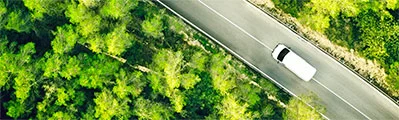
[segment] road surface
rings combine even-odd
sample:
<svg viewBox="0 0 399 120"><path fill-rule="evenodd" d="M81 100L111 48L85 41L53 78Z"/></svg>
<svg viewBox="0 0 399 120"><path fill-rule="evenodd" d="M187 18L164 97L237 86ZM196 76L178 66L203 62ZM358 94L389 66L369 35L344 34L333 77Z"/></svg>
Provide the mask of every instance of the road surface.
<svg viewBox="0 0 399 120"><path fill-rule="evenodd" d="M327 112L323 115L329 119L376 119L380 120L384 119L399 119L399 107L367 83L333 59L310 44L271 17L244 0L161 0L159 2L188 21L192 25L207 35L244 62L265 76L290 93L295 96L312 92L316 94L321 100L320 104L326 107ZM271 56L272 49L279 43L283 43L312 65L318 70L312 81L304 82L284 67L276 62Z"/></svg>

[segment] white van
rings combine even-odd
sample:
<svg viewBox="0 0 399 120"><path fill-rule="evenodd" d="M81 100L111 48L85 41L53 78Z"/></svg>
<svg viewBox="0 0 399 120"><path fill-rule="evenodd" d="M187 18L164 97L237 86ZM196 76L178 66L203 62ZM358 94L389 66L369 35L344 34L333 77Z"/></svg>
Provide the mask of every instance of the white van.
<svg viewBox="0 0 399 120"><path fill-rule="evenodd" d="M316 72L316 69L292 51L289 48L282 44L278 44L274 49L272 53L272 57L282 64L287 68L294 73L300 78L305 81L308 81L312 79Z"/></svg>

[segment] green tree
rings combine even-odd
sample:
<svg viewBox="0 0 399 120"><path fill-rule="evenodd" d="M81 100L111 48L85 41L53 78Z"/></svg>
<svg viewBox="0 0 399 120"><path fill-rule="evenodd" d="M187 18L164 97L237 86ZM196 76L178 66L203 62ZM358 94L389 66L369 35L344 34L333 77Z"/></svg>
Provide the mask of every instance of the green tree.
<svg viewBox="0 0 399 120"><path fill-rule="evenodd" d="M212 84L212 80L208 72L204 72L204 73L200 75L201 79L197 84L194 89L190 89L185 91L185 94L188 100L187 101L187 105L185 106L185 110L187 110L187 118L194 119L205 119L205 117L217 112L217 109L214 107L217 105L222 101L223 97L218 91L214 89Z"/></svg>
<svg viewBox="0 0 399 120"><path fill-rule="evenodd" d="M295 119L299 120L316 119L322 119L322 116L318 113L323 113L325 112L325 108L322 107L318 104L317 103L318 98L317 97L315 94L312 93L308 95L304 95L298 96L302 99L293 98L290 100L284 113L283 114L283 118L287 120ZM308 105L304 103L305 102L313 106L314 108L309 107Z"/></svg>
<svg viewBox="0 0 399 120"><path fill-rule="evenodd" d="M79 75L79 79L78 82L81 86L89 88L98 88L103 89L104 85L107 84L111 84L112 81L111 81L114 77L114 73L116 73L117 72L119 68L121 63L118 61L108 57L104 55L93 55L93 56L85 54L81 54L81 55L77 57L82 61L83 66L81 71Z"/></svg>
<svg viewBox="0 0 399 120"><path fill-rule="evenodd" d="M173 113L168 107L163 104L151 101L140 97L135 101L133 113L138 116L139 119L148 119L159 120L172 119L173 117Z"/></svg>
<svg viewBox="0 0 399 120"><path fill-rule="evenodd" d="M114 18L118 18L123 17L129 15L130 10L134 9L138 4L138 0L110 0L105 3L105 4L101 9L100 11L102 15L108 16Z"/></svg>
<svg viewBox="0 0 399 120"><path fill-rule="evenodd" d="M104 119L107 120L112 119L114 116L118 118L126 119L130 117L131 115L129 111L129 106L127 103L131 100L119 100L115 98L113 94L109 90L105 89L103 89L101 93L97 93L95 98L94 101L96 103L95 110L95 117L104 120Z"/></svg>
<svg viewBox="0 0 399 120"><path fill-rule="evenodd" d="M119 73L115 74L116 78L116 84L113 88L112 91L116 94L119 99L124 99L130 95L135 96L133 97L138 97L143 90L146 85L146 81L143 80L143 74L140 72L136 71L132 73L133 72L127 72L123 69L120 69Z"/></svg>
<svg viewBox="0 0 399 120"><path fill-rule="evenodd" d="M4 104L6 105L4 105L7 109L8 110L6 114L11 117L15 119L22 115L25 111L25 105L22 103L14 101L10 101Z"/></svg>
<svg viewBox="0 0 399 120"><path fill-rule="evenodd" d="M98 32L101 28L101 24L102 20L101 16L95 13L95 11L90 8L89 8L84 5L87 2L80 3L72 2L72 3L68 5L66 12L65 11L66 16L70 18L70 22L76 24L77 24L77 31L84 37L90 37L90 33L91 34Z"/></svg>
<svg viewBox="0 0 399 120"><path fill-rule="evenodd" d="M57 111L59 112L55 112L51 118L48 119L51 120L60 120L60 119L64 120L68 120L77 119L75 118L74 117L74 116L70 114L62 112L63 111Z"/></svg>
<svg viewBox="0 0 399 120"><path fill-rule="evenodd" d="M222 100L221 105L218 105L217 107L218 111L219 109L220 119L239 120L248 119L253 119L253 117L255 117L247 108L249 105L245 103L243 104L237 101L236 100L232 95L226 95L224 99Z"/></svg>
<svg viewBox="0 0 399 120"><path fill-rule="evenodd" d="M335 19L341 13L348 17L351 17L355 16L360 13L360 10L356 1L348 0L343 0L339 1L333 0L311 0L305 5L306 7L304 10L299 13L299 20L304 24L309 26L315 30L320 32L324 32L324 30L330 26L329 21L330 23L330 18Z"/></svg>
<svg viewBox="0 0 399 120"><path fill-rule="evenodd" d="M65 60L66 65L64 66L63 67L60 73L60 76L67 79L67 80L71 80L72 78L78 76L81 71L81 64L77 57L76 56L73 56L69 57L69 58L67 62Z"/></svg>
<svg viewBox="0 0 399 120"><path fill-rule="evenodd" d="M14 47L7 47L8 41L6 38L0 38L0 48L1 46L0 53L1 53L0 58L0 88L2 88L13 78L9 76L17 70L17 67L15 63L15 55L11 52L13 48Z"/></svg>
<svg viewBox="0 0 399 120"><path fill-rule="evenodd" d="M51 78L55 78L59 76L59 74L61 71L62 63L63 65L65 61L65 57L61 55L57 54L52 54L48 52L48 53L45 54L46 62L45 62L43 67L42 68L44 72L43 76Z"/></svg>
<svg viewBox="0 0 399 120"><path fill-rule="evenodd" d="M24 113L29 112L25 110L27 102L32 102L26 100L31 96L32 82L34 82L36 78L34 69L32 63L33 63L32 56L35 52L35 47L33 43L29 43L20 46L18 53L14 54L12 48L9 50L4 50L2 55L0 55L0 62L5 64L0 66L1 74L7 75L4 79L6 80L1 82L1 87L9 82L15 90L14 93L9 93L12 100L8 101L4 105L8 110L6 114L11 117L16 118L21 117ZM7 42L0 41L4 44L1 45L6 45ZM13 43L11 43L10 47L14 47ZM5 88L8 89L8 87Z"/></svg>
<svg viewBox="0 0 399 120"><path fill-rule="evenodd" d="M113 32L107 34L105 42L107 47L107 52L113 55L119 55L121 54L128 48L132 45L133 39L132 41L133 37L130 34L126 33L126 30L125 25L120 25L119 27L115 28Z"/></svg>
<svg viewBox="0 0 399 120"><path fill-rule="evenodd" d="M385 1L386 3L387 8L394 10L399 8L399 2L396 0L387 0Z"/></svg>
<svg viewBox="0 0 399 120"><path fill-rule="evenodd" d="M51 15L56 15L63 14L63 11L67 8L66 3L68 3L68 1L50 0L23 0L25 6L30 10L31 10L31 16L35 19L39 19L39 20L43 19L44 14Z"/></svg>
<svg viewBox="0 0 399 120"><path fill-rule="evenodd" d="M181 85L182 74L181 76L181 73L183 61L183 57L181 52L178 52L174 53L173 51L165 50L161 50L154 56L153 61L151 68L153 70L154 70L150 76L149 74L150 84L153 90L158 92L161 94L170 98L172 103L174 106L176 112L181 112L184 103L182 94L180 94L180 90L176 89Z"/></svg>
<svg viewBox="0 0 399 120"><path fill-rule="evenodd" d="M223 54L219 54L221 53L214 55L213 55L211 59L211 62L210 73L213 80L212 82L214 89L218 90L222 95L225 95L229 93L232 88L236 87L235 78L233 74L235 71L235 69L227 62L231 60L231 56L223 56Z"/></svg>
<svg viewBox="0 0 399 120"><path fill-rule="evenodd" d="M5 5L4 1L0 1L0 17L3 18L3 13L4 15L7 11L7 9ZM1 28L1 27L0 26L0 28Z"/></svg>
<svg viewBox="0 0 399 120"><path fill-rule="evenodd" d="M79 36L75 31L73 26L71 25L64 25L60 27L57 27L57 31L52 33L55 35L54 41L53 39L51 43L51 44L55 53L57 53L61 54L66 53L73 49L76 43L79 38Z"/></svg>
<svg viewBox="0 0 399 120"><path fill-rule="evenodd" d="M146 18L141 25L142 28L144 33L148 36L150 36L156 38L161 38L163 36L163 32L162 32L164 28L163 27L162 15L158 14L153 14L155 15L147 15Z"/></svg>
<svg viewBox="0 0 399 120"><path fill-rule="evenodd" d="M387 78L388 84L392 85L392 88L396 90L399 90L399 62L397 62L393 63L391 66L390 64L390 69L388 71L388 76Z"/></svg>
<svg viewBox="0 0 399 120"><path fill-rule="evenodd" d="M14 30L21 33L22 32L29 32L31 28L31 23L29 22L30 20L29 16L25 15L22 11L17 9L18 10L11 11L8 15L7 20L7 24L5 26L6 29L10 30Z"/></svg>

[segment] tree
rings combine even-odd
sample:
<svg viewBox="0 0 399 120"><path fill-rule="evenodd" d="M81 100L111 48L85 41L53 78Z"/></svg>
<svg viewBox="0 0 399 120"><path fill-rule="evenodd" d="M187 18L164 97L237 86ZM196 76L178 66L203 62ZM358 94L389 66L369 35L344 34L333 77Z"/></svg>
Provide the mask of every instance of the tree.
<svg viewBox="0 0 399 120"><path fill-rule="evenodd" d="M65 62L66 64L62 69L60 73L60 76L67 79L67 80L71 80L72 78L78 76L81 71L81 64L77 57L76 56L73 56L69 57L69 58L68 62Z"/></svg>
<svg viewBox="0 0 399 120"><path fill-rule="evenodd" d="M388 71L388 75L387 80L389 85L391 85L393 89L397 91L398 89L399 91L399 62L396 62L390 65L390 69Z"/></svg>
<svg viewBox="0 0 399 120"><path fill-rule="evenodd" d="M399 8L399 2L396 0L387 0L386 2L385 0L387 8L394 10Z"/></svg>
<svg viewBox="0 0 399 120"><path fill-rule="evenodd" d="M3 18L3 13L4 15L7 11L6 5L5 5L4 1L0 1L0 17ZM1 27L0 26L0 28L1 28Z"/></svg>
<svg viewBox="0 0 399 120"><path fill-rule="evenodd" d="M186 98L179 88L182 87L187 90L193 88L195 84L201 80L194 72L186 72L188 73L182 72L187 68L183 67L191 64L189 63L185 64L185 60L184 62L182 52L178 51L179 52L174 52L169 50L163 49L158 52L154 57L151 66L152 71L148 77L150 81L150 85L154 91L158 92L163 95L169 98L173 105L175 112L181 113L183 108L186 103L185 100Z"/></svg>
<svg viewBox="0 0 399 120"><path fill-rule="evenodd" d="M125 25L120 25L119 27L115 28L113 32L109 33L108 34L106 37L106 41L105 41L107 48L107 52L111 54L112 55L118 55L122 54L125 50L131 46L133 41L132 39L133 39L126 31Z"/></svg>
<svg viewBox="0 0 399 120"><path fill-rule="evenodd" d="M68 120L77 119L75 118L74 117L74 116L70 114L60 111L56 112L55 112L51 118L48 119L51 120L60 120L60 119L64 120Z"/></svg>
<svg viewBox="0 0 399 120"><path fill-rule="evenodd" d="M6 114L11 117L15 119L22 115L24 112L25 114L25 105L22 103L15 101L10 101L4 104L6 105L4 105L7 109L8 110Z"/></svg>
<svg viewBox="0 0 399 120"><path fill-rule="evenodd" d="M13 47L7 47L8 41L7 39L0 38L0 48L1 46L0 53L1 53L0 58L0 88L1 88L12 79L10 76L16 69L15 60L14 62L15 55L11 53Z"/></svg>
<svg viewBox="0 0 399 120"><path fill-rule="evenodd" d="M194 69L198 69L200 71L205 71L206 69L206 63L208 62L209 58L210 57L206 56L203 52L195 52L191 57L191 61L187 64Z"/></svg>
<svg viewBox="0 0 399 120"><path fill-rule="evenodd" d="M153 14L155 15L147 15L146 18L141 25L142 28L144 33L148 36L150 36L156 38L160 38L164 35L163 34L162 32L164 28L163 27L162 15L158 14Z"/></svg>
<svg viewBox="0 0 399 120"><path fill-rule="evenodd" d="M237 85L236 89L234 89L232 93L236 96L241 100L245 101L249 106L253 106L254 105L262 99L258 96L258 92L259 94L261 90L253 85L252 85L247 82L246 82L239 85Z"/></svg>
<svg viewBox="0 0 399 120"><path fill-rule="evenodd" d="M103 7L102 7L100 11L102 15L108 16L112 18L118 18L123 17L129 15L129 11L135 8L138 4L138 0L109 0L111 1L107 1Z"/></svg>
<svg viewBox="0 0 399 120"><path fill-rule="evenodd" d="M97 13L96 15L94 10L92 10L84 5L85 3L90 4L86 2L85 2L77 4L77 3L73 1L72 3L68 5L66 12L65 11L66 16L70 18L70 22L78 25L77 31L84 37L90 37L90 35L99 31L101 27L101 23L102 19Z"/></svg>
<svg viewBox="0 0 399 120"><path fill-rule="evenodd" d="M17 9L18 10L11 11L8 15L7 20L7 24L5 26L6 29L10 30L14 30L21 33L22 32L29 32L31 28L30 26L31 24L28 16L23 14L23 12L22 11Z"/></svg>
<svg viewBox="0 0 399 120"><path fill-rule="evenodd" d="M249 119L253 119L253 117L255 117L251 112L247 110L247 108L249 105L244 103L244 104L239 103L232 95L226 95L224 99L222 100L221 104L217 106L218 111L219 109L220 119L238 120Z"/></svg>
<svg viewBox="0 0 399 120"><path fill-rule="evenodd" d="M169 97L171 101L174 106L176 112L181 112L184 105L184 100L183 96L177 88L180 87L181 83L182 76L180 72L181 72L183 63L183 57L181 52L175 52L177 53L167 50L161 50L154 56L153 61L151 68L152 69L154 70L149 77L149 78L151 82L150 84L153 90L158 92L163 95Z"/></svg>
<svg viewBox="0 0 399 120"><path fill-rule="evenodd" d="M368 12L365 12L360 14L360 15L357 19L358 22L357 25L360 29L359 30L360 34L359 37L361 41L362 42L358 43L357 49L360 50L363 55L370 59L375 59L381 62L385 60L388 56L387 51L385 47L387 41L390 33L390 28L389 19L384 19L380 18L377 12L373 12L372 11Z"/></svg>
<svg viewBox="0 0 399 120"><path fill-rule="evenodd" d="M18 74L16 78L14 78L15 83L13 87L16 91L15 92L16 97L18 101L19 102L23 103L29 96L30 91L31 87L31 81L32 83L35 79L35 78L34 74L30 73L30 72L23 69L22 70L18 72Z"/></svg>
<svg viewBox="0 0 399 120"><path fill-rule="evenodd" d="M204 72L204 73L200 75L201 79L195 86L195 87L196 88L187 90L184 92L188 100L187 101L187 105L185 106L185 110L187 110L187 118L194 119L204 119L205 117L217 112L217 108L213 107L217 105L222 101L223 97L217 90L213 88L212 81L212 80L208 72Z"/></svg>
<svg viewBox="0 0 399 120"><path fill-rule="evenodd" d="M147 119L160 120L171 119L173 118L173 114L171 110L166 106L163 104L151 101L140 97L135 101L133 113L138 116L139 119Z"/></svg>
<svg viewBox="0 0 399 120"><path fill-rule="evenodd" d="M75 31L73 26L71 25L64 25L60 27L57 27L57 31L52 33L56 36L55 38L51 43L52 46L55 53L57 53L61 54L66 53L73 49L76 43L79 38L79 36Z"/></svg>
<svg viewBox="0 0 399 120"><path fill-rule="evenodd" d="M101 93L97 93L95 98L94 101L96 103L95 110L95 117L104 120L108 120L113 118L114 116L118 118L126 119L130 117L129 106L127 103L131 100L120 100L116 99L112 93L108 90L107 89L103 89Z"/></svg>
<svg viewBox="0 0 399 120"><path fill-rule="evenodd" d="M312 93L308 95L304 95L298 96L302 99L293 98L290 100L284 113L283 114L283 118L287 120L295 119L299 120L316 119L322 119L322 116L318 113L323 113L325 112L325 108L321 107L318 103L317 105L317 100L318 100L314 93ZM308 105L304 103L305 102L313 106L314 108L309 107Z"/></svg>
<svg viewBox="0 0 399 120"><path fill-rule="evenodd" d="M146 81L143 80L143 74L140 72L136 71L132 73L133 72L126 72L126 70L122 69L120 69L119 73L115 74L116 80L116 84L113 88L112 91L116 94L119 99L124 99L130 95L135 96L133 97L138 97L143 90L144 86L146 85Z"/></svg>
<svg viewBox="0 0 399 120"><path fill-rule="evenodd" d="M339 1L333 0L311 0L304 6L306 6L305 10L299 13L299 20L303 23L309 26L315 30L320 32L324 32L324 30L330 26L329 21L330 23L330 17L333 19L337 18L338 15L342 13L343 14L348 17L352 17L355 16L360 13L360 10L357 3L355 1L349 0L343 0Z"/></svg>
<svg viewBox="0 0 399 120"><path fill-rule="evenodd" d="M113 79L114 75L118 70L120 66L121 63L118 61L108 57L104 55L93 55L93 56L85 54L81 54L77 57L82 61L83 66L81 71L79 75L79 79L78 82L81 86L89 88L98 88L103 89L103 88L105 84L110 84L112 79Z"/></svg>
<svg viewBox="0 0 399 120"><path fill-rule="evenodd" d="M51 0L23 0L24 4L31 12L31 16L35 19L39 19L39 20L43 19L44 14L52 15L56 15L63 14L63 12L66 8L66 7L65 3L69 3L67 1Z"/></svg>
<svg viewBox="0 0 399 120"><path fill-rule="evenodd" d="M48 58L44 61L46 61L42 67L42 69L44 72L43 76L51 78L55 78L58 77L60 72L61 72L61 68L65 61L65 57L61 55L57 54L52 54L48 52L48 53L45 54L45 58Z"/></svg>
<svg viewBox="0 0 399 120"><path fill-rule="evenodd" d="M225 95L229 93L229 90L234 89L232 88L236 87L235 78L234 80L233 72L235 72L235 69L227 62L231 60L231 56L224 56L221 54L217 54L212 56L211 61L210 73L213 80L212 82L213 84L214 89L218 90L222 95Z"/></svg>
<svg viewBox="0 0 399 120"><path fill-rule="evenodd" d="M7 115L14 118L20 118L24 113L28 113L31 111L25 110L28 104L32 104L27 99L31 96L32 92L32 82L34 82L36 78L35 74L35 70L32 63L35 61L32 59L32 55L36 52L35 49L34 43L29 43L20 46L19 50L16 54L13 47L17 44L11 43L9 45L10 49L6 50L5 49L1 50L2 54L0 56L0 74L6 77L1 77L0 88L6 85L5 89L0 89L3 94L3 90L7 90L5 93L8 93L11 100L5 103L4 105L7 109ZM0 39L0 45L7 45L8 41L4 41L7 39ZM8 92L9 87L12 87L16 91L12 92Z"/></svg>
<svg viewBox="0 0 399 120"><path fill-rule="evenodd" d="M79 0L79 4L80 3L86 7L89 8L94 8L99 6L104 3L102 2L104 1L94 0Z"/></svg>

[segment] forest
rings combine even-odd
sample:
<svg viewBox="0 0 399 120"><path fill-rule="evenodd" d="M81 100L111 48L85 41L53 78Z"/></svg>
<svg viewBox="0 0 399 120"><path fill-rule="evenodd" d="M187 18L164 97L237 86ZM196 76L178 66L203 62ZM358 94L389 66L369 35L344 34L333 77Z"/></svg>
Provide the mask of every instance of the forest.
<svg viewBox="0 0 399 120"><path fill-rule="evenodd" d="M0 118L5 119L115 119L294 119L322 119L316 110L309 107L300 100L291 96L260 75L255 72L201 34L196 31L154 1L140 0L0 0L0 101L1 105ZM303 100L316 105L317 97L304 95ZM319 112L323 111L323 107L316 107Z"/></svg>
<svg viewBox="0 0 399 120"><path fill-rule="evenodd" d="M316 31L325 35L334 43L354 51L364 57L370 60L377 61L385 71L386 77L382 78L382 81L377 81L378 86L383 87L383 90L395 98L399 100L399 0L338 0L272 0L276 6L278 8L298 19L299 22L311 28Z"/></svg>

